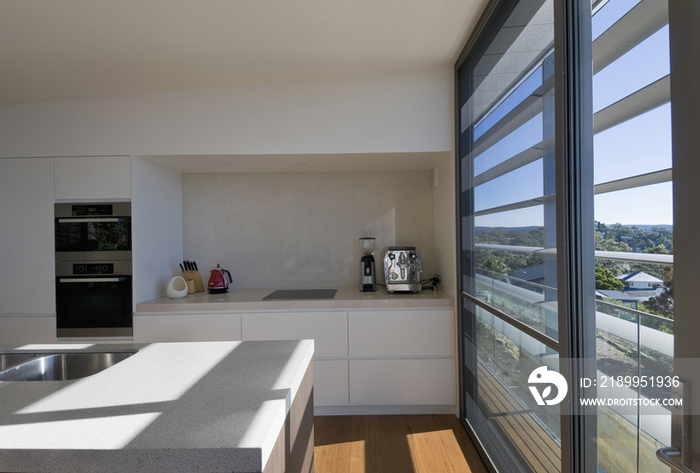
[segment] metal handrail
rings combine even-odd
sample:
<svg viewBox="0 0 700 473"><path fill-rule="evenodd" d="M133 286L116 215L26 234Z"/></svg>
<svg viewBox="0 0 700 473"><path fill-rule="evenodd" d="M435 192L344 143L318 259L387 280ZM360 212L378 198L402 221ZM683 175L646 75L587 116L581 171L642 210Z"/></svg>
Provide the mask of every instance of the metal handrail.
<svg viewBox="0 0 700 473"><path fill-rule="evenodd" d="M516 328L527 335L555 351L559 353L559 341L543 333L536 329L529 326L523 322L500 310L463 291L460 291L460 296Z"/></svg>
<svg viewBox="0 0 700 473"><path fill-rule="evenodd" d="M595 258L642 263L666 265L674 265L674 255L670 254L666 255L662 254L644 253L624 252L595 250ZM556 255L556 248L549 248L493 244L477 243L473 246L478 249L485 249L499 251L508 251L524 253L531 253L543 255Z"/></svg>
<svg viewBox="0 0 700 473"><path fill-rule="evenodd" d="M675 458L682 456L680 448L671 446L673 447L664 447L657 450L656 455L659 460L665 464L673 469L682 473L695 473L685 466L678 462Z"/></svg>

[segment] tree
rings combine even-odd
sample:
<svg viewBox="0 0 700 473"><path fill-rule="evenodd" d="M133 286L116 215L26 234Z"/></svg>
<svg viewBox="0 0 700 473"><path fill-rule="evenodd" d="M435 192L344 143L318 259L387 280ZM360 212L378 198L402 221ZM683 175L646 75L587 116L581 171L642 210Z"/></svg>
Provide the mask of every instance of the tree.
<svg viewBox="0 0 700 473"><path fill-rule="evenodd" d="M595 272L596 290L619 290L623 288L624 284L620 280L616 279L613 273L609 270L599 267L595 267Z"/></svg>
<svg viewBox="0 0 700 473"><path fill-rule="evenodd" d="M665 289L659 296L650 298L642 304L652 313L673 319L674 317L674 293L673 266L665 266L663 272L663 278Z"/></svg>
<svg viewBox="0 0 700 473"><path fill-rule="evenodd" d="M599 251L629 252L633 251L628 244L624 242L616 241L607 237L609 232L605 234L605 239L602 233L596 230L594 239L595 245L595 249ZM614 277L623 274L624 270L623 264L618 261L606 259L596 259L596 266L607 270L611 272Z"/></svg>
<svg viewBox="0 0 700 473"><path fill-rule="evenodd" d="M491 256L484 262L482 267L487 270L496 273L503 274L507 274L510 272L510 268L505 264L503 257L497 256Z"/></svg>

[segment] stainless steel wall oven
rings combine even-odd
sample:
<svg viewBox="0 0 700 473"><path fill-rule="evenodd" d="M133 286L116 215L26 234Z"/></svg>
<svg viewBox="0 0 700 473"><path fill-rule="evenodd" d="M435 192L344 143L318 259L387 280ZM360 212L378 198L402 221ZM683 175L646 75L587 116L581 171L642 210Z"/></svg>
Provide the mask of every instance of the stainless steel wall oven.
<svg viewBox="0 0 700 473"><path fill-rule="evenodd" d="M114 202L110 203L55 203L56 308L58 337L112 337L133 336L132 312L133 308L131 245L131 221L130 202Z"/></svg>
<svg viewBox="0 0 700 473"><path fill-rule="evenodd" d="M131 206L129 202L116 202L112 203L81 204L63 203L55 203L55 248L57 261L94 260L131 260Z"/></svg>

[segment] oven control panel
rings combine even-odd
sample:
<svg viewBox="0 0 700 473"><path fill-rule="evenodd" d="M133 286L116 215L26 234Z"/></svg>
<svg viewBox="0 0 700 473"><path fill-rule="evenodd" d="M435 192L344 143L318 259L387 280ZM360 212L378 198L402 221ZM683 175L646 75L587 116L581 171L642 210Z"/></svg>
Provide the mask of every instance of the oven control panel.
<svg viewBox="0 0 700 473"><path fill-rule="evenodd" d="M109 216L113 215L113 205L109 204L100 204L96 205L84 204L77 205L72 205L71 210L72 215L77 216Z"/></svg>
<svg viewBox="0 0 700 473"><path fill-rule="evenodd" d="M114 263L80 263L78 264L73 264L73 274L79 275L96 274L114 274Z"/></svg>

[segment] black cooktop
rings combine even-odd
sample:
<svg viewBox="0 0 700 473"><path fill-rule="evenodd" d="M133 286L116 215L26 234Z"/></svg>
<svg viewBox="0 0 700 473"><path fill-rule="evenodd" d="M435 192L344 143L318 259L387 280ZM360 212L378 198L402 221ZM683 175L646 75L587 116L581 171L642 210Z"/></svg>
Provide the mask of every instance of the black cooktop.
<svg viewBox="0 0 700 473"><path fill-rule="evenodd" d="M291 290L277 290L264 297L263 300L293 300L316 299L333 299L338 289L293 289Z"/></svg>

